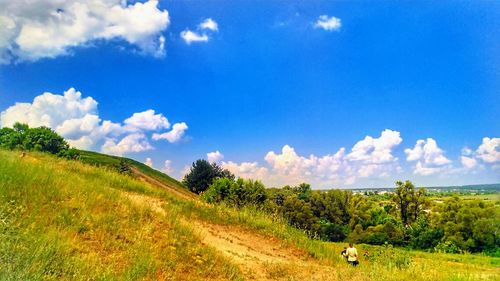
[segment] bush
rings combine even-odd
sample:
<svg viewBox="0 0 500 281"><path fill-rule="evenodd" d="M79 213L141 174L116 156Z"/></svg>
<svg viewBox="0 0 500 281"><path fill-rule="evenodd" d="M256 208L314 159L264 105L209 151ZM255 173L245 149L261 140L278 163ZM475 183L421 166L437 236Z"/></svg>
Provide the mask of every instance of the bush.
<svg viewBox="0 0 500 281"><path fill-rule="evenodd" d="M319 222L321 227L320 234L322 240L337 242L343 241L346 238L347 228L344 226L339 225L328 221L323 220Z"/></svg>
<svg viewBox="0 0 500 281"><path fill-rule="evenodd" d="M411 265L412 261L411 257L408 253L401 251L396 251L391 244L385 244L385 247L381 250L379 250L371 254L370 259L373 263L376 263L384 266L390 269L395 268L399 269L403 269L407 268Z"/></svg>
<svg viewBox="0 0 500 281"><path fill-rule="evenodd" d="M443 253L463 253L462 249L455 244L454 242L450 241L446 241L438 244L434 249L436 252Z"/></svg>
<svg viewBox="0 0 500 281"><path fill-rule="evenodd" d="M216 203L225 202L230 205L238 207L249 205L261 206L267 198L264 185L258 181L239 179L235 181L227 178L217 178L202 195L202 198L209 203Z"/></svg>
<svg viewBox="0 0 500 281"><path fill-rule="evenodd" d="M0 147L11 149L22 149L22 150L47 152L56 155L71 158L76 158L79 153L75 150L70 151L69 146L63 138L49 128L43 127L31 128L25 124L17 123L11 128L4 128L0 129Z"/></svg>
<svg viewBox="0 0 500 281"><path fill-rule="evenodd" d="M193 163L189 173L185 176L183 180L183 184L187 186L192 192L199 194L205 191L212 183L214 179L219 178L225 178L234 179L234 175L227 170L222 168L215 163L210 164L209 162L203 159L200 159Z"/></svg>

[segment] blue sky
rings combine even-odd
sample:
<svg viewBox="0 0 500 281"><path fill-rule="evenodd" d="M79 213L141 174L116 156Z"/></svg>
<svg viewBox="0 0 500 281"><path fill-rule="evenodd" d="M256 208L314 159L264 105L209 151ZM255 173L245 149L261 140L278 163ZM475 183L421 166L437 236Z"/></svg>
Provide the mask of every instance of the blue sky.
<svg viewBox="0 0 500 281"><path fill-rule="evenodd" d="M218 151L224 156L210 158L241 176L261 179L268 185L292 184L307 181L317 188L353 186L391 186L396 179L411 179L418 185L443 185L500 182L500 176L500 39L500 3L489 1L459 2L415 2L385 1L376 3L339 1L286 2L280 1L130 1L124 5L119 1L98 19L99 24L80 31L69 23L68 30L60 30L54 12L84 25L90 22L77 17L80 6L69 4L61 8L40 0L39 22L35 22L23 1L4 5L0 17L0 62L0 106L3 127L16 118L35 125L43 124L43 114L53 116L49 125L75 138L85 136L92 138L93 144L83 148L120 154L142 161L150 158L155 168L164 169L164 160L170 161L166 171L180 178L186 165L199 158L207 158L207 153ZM46 106L42 115L19 107L6 110L17 102L35 104L34 98L45 92L61 95L71 87L80 92L82 99L90 97L99 104L70 118L77 121L87 113L98 116L91 130L102 130L103 120L109 120L121 126L120 132L92 134L84 129L69 132L62 129L60 106ZM153 109L156 113L145 116L151 126L137 125L136 118L125 122L131 115ZM115 148L122 140L131 134L144 136L129 139L143 144L136 149L125 145ZM143 3L150 15L141 23L134 22ZM167 137L152 137L173 130L174 123L188 126ZM187 41L180 35L188 30L200 41ZM201 26L208 18L217 24L217 28ZM323 22L332 24L329 28L317 25L324 14ZM89 6L82 10L88 12L97 8ZM40 23L40 35L34 31ZM123 30L111 29L122 24ZM169 119L167 124L160 117Z"/></svg>

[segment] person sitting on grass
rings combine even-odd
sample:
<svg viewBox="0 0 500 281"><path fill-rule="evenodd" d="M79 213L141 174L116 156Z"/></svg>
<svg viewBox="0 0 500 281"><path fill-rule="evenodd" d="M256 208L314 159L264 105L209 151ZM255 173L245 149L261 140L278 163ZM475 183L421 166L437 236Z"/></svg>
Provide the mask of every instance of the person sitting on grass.
<svg viewBox="0 0 500 281"><path fill-rule="evenodd" d="M341 255L347 262L347 252L346 254L347 247L343 247L345 248L341 251Z"/></svg>
<svg viewBox="0 0 500 281"><path fill-rule="evenodd" d="M349 243L349 248L346 249L347 260L349 264L350 264L353 266L357 266L359 263L358 258L358 254L356 248L354 248L352 243Z"/></svg>

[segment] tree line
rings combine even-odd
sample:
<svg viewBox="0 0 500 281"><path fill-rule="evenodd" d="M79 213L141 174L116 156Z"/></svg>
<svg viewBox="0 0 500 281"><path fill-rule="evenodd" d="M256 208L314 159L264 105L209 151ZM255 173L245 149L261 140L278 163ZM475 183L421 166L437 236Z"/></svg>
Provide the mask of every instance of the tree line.
<svg viewBox="0 0 500 281"><path fill-rule="evenodd" d="M35 151L45 152L67 158L78 158L79 152L75 149L70 147L63 137L60 136L55 132L49 128L44 126L34 128L30 128L27 124L15 123L12 128L6 127L0 128L0 147L3 148L12 150Z"/></svg>
<svg viewBox="0 0 500 281"><path fill-rule="evenodd" d="M228 171L213 163L203 160L196 160L182 182L192 191L199 194L207 203L224 204L238 208L248 207L257 208L265 212L283 217L290 225L303 230L312 237L333 242L345 241L378 245L389 244L417 249L454 253L471 252L484 252L494 255L500 255L500 209L498 204L476 200L462 200L458 196L450 197L442 201L430 201L428 192L423 188L417 189L411 181L396 181L393 194L384 196L368 196L338 189L324 191L312 190L310 184L304 183L294 186L285 186L281 188L267 188L259 181L237 178Z"/></svg>

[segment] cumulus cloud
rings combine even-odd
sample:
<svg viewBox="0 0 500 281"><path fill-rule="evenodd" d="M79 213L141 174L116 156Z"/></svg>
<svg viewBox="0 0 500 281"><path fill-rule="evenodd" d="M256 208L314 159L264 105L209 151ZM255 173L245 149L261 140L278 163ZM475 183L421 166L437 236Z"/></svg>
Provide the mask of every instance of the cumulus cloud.
<svg viewBox="0 0 500 281"><path fill-rule="evenodd" d="M392 154L392 149L402 142L402 139L399 132L386 129L381 134L379 138L374 138L370 136L367 136L362 140L356 143L346 158L352 161L361 161L368 164L381 164L391 162L397 160Z"/></svg>
<svg viewBox="0 0 500 281"><path fill-rule="evenodd" d="M378 138L367 136L362 140L357 142L352 148L350 153L345 156L346 160L349 161L349 167L351 176L357 176L366 178L373 176L384 177L388 176L391 171L400 171L401 169L397 162L398 158L393 155L393 151L402 141L400 134L400 132L388 129L385 129Z"/></svg>
<svg viewBox="0 0 500 281"><path fill-rule="evenodd" d="M260 167L257 162L247 162L237 163L230 161L226 162L222 162L221 167L228 170L239 177L243 178L247 178L259 180L266 180L268 173L268 169L264 167Z"/></svg>
<svg viewBox="0 0 500 281"><path fill-rule="evenodd" d="M468 169L471 169L477 166L477 160L472 157L464 156L462 155L460 159L463 166Z"/></svg>
<svg viewBox="0 0 500 281"><path fill-rule="evenodd" d="M257 162L247 162L237 163L230 161L222 162L222 166L238 176L259 179L267 184L276 186L297 184L303 182L308 182L317 187L331 187L335 185L351 185L361 178L381 178L386 177L392 172L400 172L401 168L397 162L397 158L392 155L393 149L402 142L399 132L385 129L378 138L368 136L354 145L350 153L346 154L346 148L340 148L336 153L319 156L312 154L308 156L301 156L291 145L284 145L279 152L270 151L264 156L265 165L261 165Z"/></svg>
<svg viewBox="0 0 500 281"><path fill-rule="evenodd" d="M477 170L483 170L489 166L494 170L498 169L498 164L496 164L500 162L500 138L494 138L484 137L481 143L475 151L467 147L464 147L461 152L460 161L462 165L462 168L456 170L459 172L467 172L471 171L473 172L477 172Z"/></svg>
<svg viewBox="0 0 500 281"><path fill-rule="evenodd" d="M102 147L102 152L107 154L118 155L122 155L126 153L135 152L141 152L154 149L153 148L148 141L145 135L141 133L134 133L126 136L118 142L113 139L107 139Z"/></svg>
<svg viewBox="0 0 500 281"><path fill-rule="evenodd" d="M189 45L194 42L208 42L210 38L209 36L215 32L218 32L218 25L213 19L209 18L207 18L199 24L196 30L194 31L187 29L186 29L180 33L181 38Z"/></svg>
<svg viewBox="0 0 500 281"><path fill-rule="evenodd" d="M139 113L135 113L130 117L123 121L129 130L156 130L160 129L169 128L170 124L167 119L161 114L155 114L154 110L150 109Z"/></svg>
<svg viewBox="0 0 500 281"><path fill-rule="evenodd" d="M51 128L64 137L70 145L81 149L94 150L100 150L108 153L120 155L131 152L139 152L153 149L145 134L150 131L156 131L170 128L167 118L151 109L143 112L135 113L121 123L116 123L109 120L101 120L98 113L97 102L91 97L82 97L81 93L70 87L62 96L46 92L34 98L33 103L16 103L0 113L0 127L11 127L16 122L26 123L32 127L45 126ZM174 127L168 138L177 141L181 138L188 126L184 123L177 123L184 125Z"/></svg>
<svg viewBox="0 0 500 281"><path fill-rule="evenodd" d="M321 15L317 20L314 25L315 28L319 28L328 31L336 31L340 29L341 27L341 19L338 18L333 16L329 17L328 15Z"/></svg>
<svg viewBox="0 0 500 281"><path fill-rule="evenodd" d="M33 61L43 58L52 58L71 53L71 48L89 46L99 40L107 40L120 39L136 47L143 52L159 56L163 56L165 39L161 32L167 29L170 22L168 11L159 9L157 0L151 0L129 4L125 1L117 0L95 0L91 1L77 0L72 1L52 0L19 0L15 1L0 1L0 62L7 63L14 61Z"/></svg>
<svg viewBox="0 0 500 281"><path fill-rule="evenodd" d="M144 164L152 168L153 168L153 163L152 159L148 157L145 161Z"/></svg>
<svg viewBox="0 0 500 281"><path fill-rule="evenodd" d="M476 157L485 162L486 163L496 163L500 162L500 138L492 138L486 137L482 139L482 143L478 148L476 151Z"/></svg>
<svg viewBox="0 0 500 281"><path fill-rule="evenodd" d="M438 147L437 143L433 138L428 138L425 140L418 140L415 145L413 149L405 149L405 153L407 156L407 161L416 161L414 172L416 174L424 175L424 176L436 174L450 169L449 165L453 162L444 156L444 151Z"/></svg>
<svg viewBox="0 0 500 281"><path fill-rule="evenodd" d="M171 143L175 143L180 141L184 135L186 130L188 129L188 127L186 123L182 122L183 123L178 123L174 124L172 130L168 132L160 134L155 133L152 137L153 140L159 140L164 139Z"/></svg>
<svg viewBox="0 0 500 281"><path fill-rule="evenodd" d="M211 163L219 163L224 157L224 155L217 150L217 151L207 153L207 160Z"/></svg>

